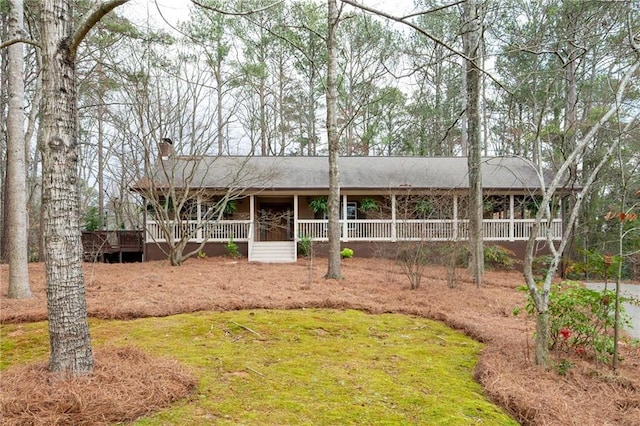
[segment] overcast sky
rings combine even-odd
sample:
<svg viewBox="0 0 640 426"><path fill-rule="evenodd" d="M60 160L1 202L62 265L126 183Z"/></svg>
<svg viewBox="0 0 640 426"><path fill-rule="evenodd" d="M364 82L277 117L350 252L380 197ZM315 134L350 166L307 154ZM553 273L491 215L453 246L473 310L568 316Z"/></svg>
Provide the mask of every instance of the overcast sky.
<svg viewBox="0 0 640 426"><path fill-rule="evenodd" d="M122 13L133 21L142 25L149 21L150 25L154 26L167 27L165 20L174 26L179 22L188 19L189 13L189 8L192 4L190 0L133 0L122 6ZM375 0L363 0L361 4L395 14L413 10L413 0L397 0L393 1Z"/></svg>

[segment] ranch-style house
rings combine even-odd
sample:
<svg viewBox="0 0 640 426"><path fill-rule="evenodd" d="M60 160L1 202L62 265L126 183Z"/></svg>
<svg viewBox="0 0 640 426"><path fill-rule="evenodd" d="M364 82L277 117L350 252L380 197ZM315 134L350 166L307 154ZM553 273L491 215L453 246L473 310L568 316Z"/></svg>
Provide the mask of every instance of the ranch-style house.
<svg viewBox="0 0 640 426"><path fill-rule="evenodd" d="M133 186L147 201L145 223L144 260L166 259L163 249L169 240L187 239L186 251L192 250L206 240L201 252L211 256L225 254L229 241L233 241L241 254L256 262L291 262L297 260L297 244L302 241L313 241L317 254L326 251L327 232L326 199L329 187L328 157L286 157L180 156L166 153L159 158L152 175ZM404 242L446 242L466 240L468 235L468 169L466 157L366 157L339 157L341 246L352 248L358 257L383 255ZM483 158L481 168L484 198L483 234L486 244L499 244L521 255L528 239L540 196L541 181L532 163L516 156ZM551 229L554 241L563 238L561 197L556 200ZM177 214L162 216L157 210L173 203L182 207ZM540 238L539 249L544 250L545 240Z"/></svg>

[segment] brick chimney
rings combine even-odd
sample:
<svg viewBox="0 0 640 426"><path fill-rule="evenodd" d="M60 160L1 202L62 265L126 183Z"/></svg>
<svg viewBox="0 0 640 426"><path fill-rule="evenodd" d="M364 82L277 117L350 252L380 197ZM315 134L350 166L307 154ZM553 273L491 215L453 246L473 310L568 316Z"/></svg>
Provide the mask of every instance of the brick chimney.
<svg viewBox="0 0 640 426"><path fill-rule="evenodd" d="M162 139L158 146L159 146L159 160L167 160L173 153L173 148L172 144L173 144L172 140L169 138L162 138Z"/></svg>

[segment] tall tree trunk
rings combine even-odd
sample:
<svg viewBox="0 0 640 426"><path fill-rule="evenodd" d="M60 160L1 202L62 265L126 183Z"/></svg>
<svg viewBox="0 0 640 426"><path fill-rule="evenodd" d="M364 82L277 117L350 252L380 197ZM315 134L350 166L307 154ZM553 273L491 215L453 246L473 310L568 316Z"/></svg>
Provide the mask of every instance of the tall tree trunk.
<svg viewBox="0 0 640 426"><path fill-rule="evenodd" d="M7 182L4 167L6 164L6 160L2 159L2 164L3 168L1 171L0 179L2 186L2 194L0 197L0 206L1 210L0 219L0 263L5 263L8 257L7 251L8 247L7 239L8 235L6 223L8 223L7 210L7 191ZM4 146L0 146L0 147L4 152Z"/></svg>
<svg viewBox="0 0 640 426"><path fill-rule="evenodd" d="M6 225L8 239L9 281L8 295L11 298L30 298L32 294L29 286L28 271L27 205L25 137L24 126L24 52L22 43L16 43L8 47L8 89L9 93L7 127L7 205L7 221ZM10 0L9 28L10 38L22 38L23 18L23 0Z"/></svg>
<svg viewBox="0 0 640 426"><path fill-rule="evenodd" d="M326 279L341 279L340 239L341 230L339 221L340 213L340 186L338 160L339 156L339 143L336 112L337 108L337 66L336 31L338 23L338 12L336 0L328 0L327 68L327 86L326 90L327 108L327 125L329 156L329 179L328 218L329 258Z"/></svg>
<svg viewBox="0 0 640 426"><path fill-rule="evenodd" d="M25 132L25 155L27 175L27 211L28 233L27 235L29 248L29 253L37 253L37 261L41 260L41 244L40 197L40 192L38 189L40 185L40 171L38 165L41 164L40 159L40 152L36 149L31 158L30 142L38 128L36 125L40 111L39 107L30 109L28 123ZM34 95L30 104L40 106L42 97L41 78L38 78L34 90Z"/></svg>
<svg viewBox="0 0 640 426"><path fill-rule="evenodd" d="M262 156L270 156L270 142L267 135L266 108L266 85L265 81L261 78L259 88L259 105L260 111L259 115L260 127L261 153Z"/></svg>
<svg viewBox="0 0 640 426"><path fill-rule="evenodd" d="M563 65L565 72L565 112L563 134L564 139L562 148L565 155L572 152L575 148L577 141L578 133L578 111L577 78L576 73L577 63L579 59L579 54L575 48L571 48L567 58ZM588 220L584 220L582 224L578 221L569 233L569 238L567 254L568 259L574 259L577 254L575 251L576 235L584 235L583 242L587 243L587 236L590 235L590 225ZM579 176L581 170L586 176L590 170L585 170L585 163L580 166L577 162L569 167L569 185L584 185ZM570 28L571 39L570 42L572 47L578 44L575 38L576 30L573 24L575 18L571 13L566 18ZM564 198L570 210L576 201L573 196ZM565 268L560 269L562 274Z"/></svg>
<svg viewBox="0 0 640 426"><path fill-rule="evenodd" d="M113 0L96 5L85 17L77 32L73 31L73 0L43 0L41 20L42 79L43 95L39 148L42 153L43 166L42 191L42 220L47 289L47 302L51 351L49 367L50 371L62 371L76 375L93 371L93 358L87 315L79 221L77 107L75 65L76 49L91 28L109 11L129 0Z"/></svg>
<svg viewBox="0 0 640 426"><path fill-rule="evenodd" d="M469 184L470 195L469 200L470 204L469 223L469 240L471 257L470 268L474 281L478 287L482 285L482 278L484 270L483 223L483 208L481 162L481 149L480 94L480 72L479 68L480 54L480 35L481 29L479 5L477 0L468 0L463 7L463 17L465 28L463 39L464 43L464 52L467 58L465 62L466 82L466 93L467 103L466 107L467 125Z"/></svg>
<svg viewBox="0 0 640 426"><path fill-rule="evenodd" d="M98 118L97 116L98 124L98 171L97 175L98 183L98 206L99 228L101 230L106 229L105 212L104 181L104 118L105 114L104 97L104 85L105 78L102 64L98 64L98 76L99 80L98 85Z"/></svg>
<svg viewBox="0 0 640 426"><path fill-rule="evenodd" d="M2 191L0 195L0 263L4 263L7 258L7 228L5 225L7 222L7 205L6 158L6 130L0 125L0 191ZM0 75L0 122L7 122L8 96L8 81L7 73L2 72ZM4 40L8 38L8 11L0 9L0 39ZM0 49L0 64L7 64L8 53L8 49Z"/></svg>
<svg viewBox="0 0 640 426"><path fill-rule="evenodd" d="M316 146L315 139L316 141L315 120L315 110L316 112L314 97L315 72L312 67L310 77L308 83L309 84L308 91L307 110L306 114L307 116L306 120L307 128L307 155L312 156L316 155Z"/></svg>
<svg viewBox="0 0 640 426"><path fill-rule="evenodd" d="M51 355L49 367L51 371L67 371L76 374L92 371L93 367L93 358L87 317L79 223L79 198L77 185L78 147L76 124L77 114L75 76L75 58L69 47L72 34L73 16L71 2L62 0L45 0L42 15L42 64L43 70L42 139L39 144L43 159L43 220L44 252L47 280L47 299Z"/></svg>
<svg viewBox="0 0 640 426"><path fill-rule="evenodd" d="M467 158L468 154L468 129L467 106L467 73L462 71L461 82L461 90L464 95L463 98L463 103L462 108L466 111L462 114L460 122L461 124L461 135L460 137L461 155ZM466 68L466 60L461 58L463 70L467 69Z"/></svg>
<svg viewBox="0 0 640 426"><path fill-rule="evenodd" d="M224 145L225 127L223 119L223 83L224 85L221 69L222 65L219 59L214 68L214 74L216 82L216 96L217 100L216 115L217 141L218 148L217 155L222 156L224 152Z"/></svg>

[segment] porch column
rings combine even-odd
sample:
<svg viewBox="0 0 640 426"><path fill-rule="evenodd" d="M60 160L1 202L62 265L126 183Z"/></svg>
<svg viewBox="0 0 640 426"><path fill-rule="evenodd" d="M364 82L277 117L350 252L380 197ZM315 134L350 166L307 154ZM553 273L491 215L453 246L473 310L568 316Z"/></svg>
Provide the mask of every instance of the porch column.
<svg viewBox="0 0 640 426"><path fill-rule="evenodd" d="M509 202L510 202L509 209L509 241L514 241L515 239L515 206L514 195L510 193Z"/></svg>
<svg viewBox="0 0 640 426"><path fill-rule="evenodd" d="M196 238L198 242L201 242L203 238L202 231L202 229L204 226L202 215L202 210L201 206L202 202L202 197L200 194L197 199L197 229Z"/></svg>
<svg viewBox="0 0 640 426"><path fill-rule="evenodd" d="M342 232L343 236L342 240L344 241L348 241L348 234L347 213L347 195L345 194L343 195L342 204L342 217L343 223Z"/></svg>
<svg viewBox="0 0 640 426"><path fill-rule="evenodd" d="M454 194L453 197L453 240L456 241L458 240L458 199L457 194Z"/></svg>
<svg viewBox="0 0 640 426"><path fill-rule="evenodd" d="M397 240L397 228L396 207L396 195L394 192L391 197L391 222L392 220L391 227L391 240L394 242L398 241Z"/></svg>
<svg viewBox="0 0 640 426"><path fill-rule="evenodd" d="M293 205L294 223L294 241L297 245L298 239L298 220L299 212L298 214L299 208L299 198L297 194L294 197L293 201L294 201Z"/></svg>
<svg viewBox="0 0 640 426"><path fill-rule="evenodd" d="M255 211L254 205L255 207L255 197L254 195L250 195L249 199L250 203L250 223L249 227L248 244L249 252L251 249L252 243L254 240L254 234L255 230L254 228L255 214L254 209Z"/></svg>
<svg viewBox="0 0 640 426"><path fill-rule="evenodd" d="M566 197L560 197L559 200L558 212L557 217L560 221L558 227L559 225L559 235L557 235L558 240L559 239L563 239L565 236L565 228L564 223L565 225L565 219L564 221L565 216L564 212L565 212Z"/></svg>

